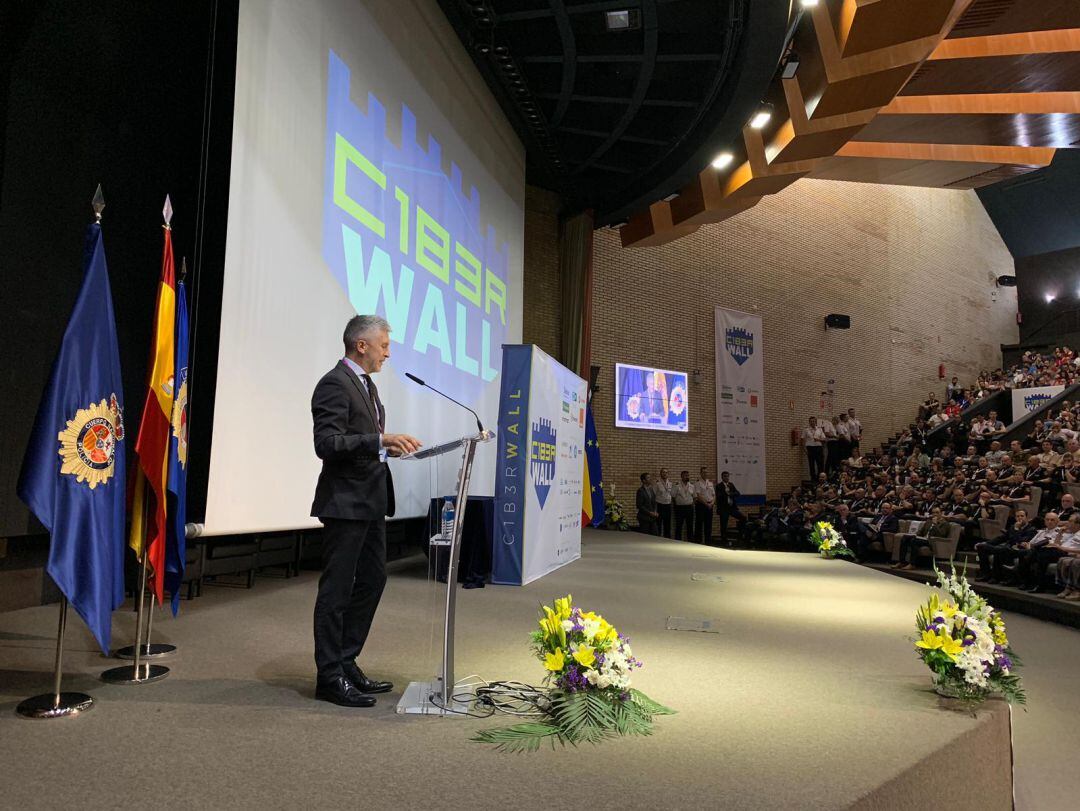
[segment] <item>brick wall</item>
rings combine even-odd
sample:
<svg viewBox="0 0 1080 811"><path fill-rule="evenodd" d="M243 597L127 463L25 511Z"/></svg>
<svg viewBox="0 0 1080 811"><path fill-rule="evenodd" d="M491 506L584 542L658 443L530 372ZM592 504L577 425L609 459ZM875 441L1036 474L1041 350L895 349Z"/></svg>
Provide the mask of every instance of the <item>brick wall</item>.
<svg viewBox="0 0 1080 811"><path fill-rule="evenodd" d="M881 442L913 420L916 407L930 389L943 392L944 383L937 380L938 363L963 380L1000 363L1000 344L1017 341L1015 290L995 288L993 277L1014 271L1012 259L974 193L803 179L744 213L660 248L622 249L616 231L596 232L592 362L602 368L594 406L606 482L614 483L617 497L631 501L641 470L715 468L714 306L721 305L763 316L768 496L787 490L805 474L802 453L789 444L789 430L820 410L820 394L834 378L834 408L855 407L864 425L864 449ZM690 386L691 431L682 435L614 428L613 378L616 361L701 372L701 383ZM551 313L538 299L542 281L528 276L555 261L530 239L549 214L530 210L526 215L526 338L552 335ZM833 312L851 315L852 329L824 331L823 316Z"/></svg>
<svg viewBox="0 0 1080 811"><path fill-rule="evenodd" d="M526 192L526 209L524 229L524 305L523 342L536 345L558 360L560 348L561 297L558 246L559 224L559 197L552 193L528 185Z"/></svg>

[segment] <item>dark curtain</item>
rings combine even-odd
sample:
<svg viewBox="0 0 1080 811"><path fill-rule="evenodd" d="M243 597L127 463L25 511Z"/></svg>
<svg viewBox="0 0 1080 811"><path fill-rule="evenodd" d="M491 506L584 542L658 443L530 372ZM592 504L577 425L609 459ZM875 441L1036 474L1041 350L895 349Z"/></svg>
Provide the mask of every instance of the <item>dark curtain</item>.
<svg viewBox="0 0 1080 811"><path fill-rule="evenodd" d="M589 378L591 326L591 293L594 220L593 212L589 210L563 221L560 230L560 272L562 299L562 312L560 342L560 362L586 379Z"/></svg>

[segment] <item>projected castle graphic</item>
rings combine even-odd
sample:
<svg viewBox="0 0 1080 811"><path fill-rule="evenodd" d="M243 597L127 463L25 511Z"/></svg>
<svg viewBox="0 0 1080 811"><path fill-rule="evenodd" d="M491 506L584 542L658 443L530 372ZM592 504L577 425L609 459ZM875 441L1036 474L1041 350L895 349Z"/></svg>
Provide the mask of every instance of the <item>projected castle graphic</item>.
<svg viewBox="0 0 1080 811"><path fill-rule="evenodd" d="M508 244L500 241L493 226L481 223L480 194L474 185L466 195L461 168L451 161L449 177L441 169L442 149L435 137L429 136L426 149L417 144L417 117L402 103L400 146L387 136L386 109L374 94L368 93L366 114L350 98L351 71L333 50L329 55L325 148L322 256L357 312L382 314L390 322L394 368L418 372L458 396L471 400L499 374L502 345L507 339L509 281Z"/></svg>

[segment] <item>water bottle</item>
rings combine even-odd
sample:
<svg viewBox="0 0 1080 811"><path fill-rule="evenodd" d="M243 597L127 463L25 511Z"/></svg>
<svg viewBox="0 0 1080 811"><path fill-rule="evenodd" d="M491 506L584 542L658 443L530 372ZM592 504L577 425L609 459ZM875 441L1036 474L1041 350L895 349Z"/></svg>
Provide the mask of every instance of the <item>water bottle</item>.
<svg viewBox="0 0 1080 811"><path fill-rule="evenodd" d="M455 511L453 503L448 496L444 502L441 513L441 534L446 541L449 541L452 535L455 518Z"/></svg>

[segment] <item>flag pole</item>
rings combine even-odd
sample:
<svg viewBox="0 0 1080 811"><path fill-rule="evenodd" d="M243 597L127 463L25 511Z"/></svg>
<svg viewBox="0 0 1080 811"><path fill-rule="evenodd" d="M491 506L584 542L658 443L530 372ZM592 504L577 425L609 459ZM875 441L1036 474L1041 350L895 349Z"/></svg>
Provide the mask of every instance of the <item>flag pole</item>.
<svg viewBox="0 0 1080 811"><path fill-rule="evenodd" d="M67 597L61 596L55 660L54 685L53 692L34 696L23 701L16 708L17 713L24 717L38 719L58 718L75 716L93 707L94 699L85 693L77 692L61 692L63 650L68 603Z"/></svg>
<svg viewBox="0 0 1080 811"><path fill-rule="evenodd" d="M168 643L150 643L154 612L154 596L151 592L146 627L145 642L141 635L145 585L148 574L148 562L147 555L144 551L142 563L142 585L140 589L140 596L137 622L139 626L136 636L136 644L127 646L116 651L115 657L122 659L152 659L168 655L176 651L176 646ZM144 527L146 509L144 501Z"/></svg>
<svg viewBox="0 0 1080 811"><path fill-rule="evenodd" d="M111 684L138 684L151 682L165 678L169 672L169 667L147 663L142 665L142 630L148 567L147 557L149 553L143 536L143 552L137 610L135 644L128 649L133 648L133 663L108 669L101 674L101 680ZM144 520L142 526L146 528L146 501L144 497L143 502Z"/></svg>

